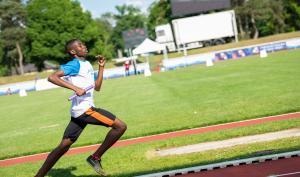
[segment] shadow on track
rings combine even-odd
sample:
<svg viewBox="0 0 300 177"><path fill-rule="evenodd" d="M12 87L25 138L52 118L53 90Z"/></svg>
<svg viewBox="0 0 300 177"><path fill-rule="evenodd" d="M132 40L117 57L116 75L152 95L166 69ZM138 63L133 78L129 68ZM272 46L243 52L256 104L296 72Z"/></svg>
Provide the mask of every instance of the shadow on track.
<svg viewBox="0 0 300 177"><path fill-rule="evenodd" d="M73 166L66 168L51 169L47 176L52 177L99 177L99 175L81 175L79 176L72 174L72 171L75 171L77 168ZM93 171L90 172L93 173Z"/></svg>

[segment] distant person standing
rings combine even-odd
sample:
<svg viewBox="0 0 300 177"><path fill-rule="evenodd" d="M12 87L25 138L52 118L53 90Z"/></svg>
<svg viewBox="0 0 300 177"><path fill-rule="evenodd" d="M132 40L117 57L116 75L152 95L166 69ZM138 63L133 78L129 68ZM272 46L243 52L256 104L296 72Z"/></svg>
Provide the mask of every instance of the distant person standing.
<svg viewBox="0 0 300 177"><path fill-rule="evenodd" d="M106 110L94 107L93 94L93 89L86 91L85 88L93 86L95 91L100 91L102 83L105 63L105 59L101 56L97 56L99 68L97 78L94 80L94 73L92 65L85 58L88 52L86 47L79 39L74 39L67 42L65 46L66 52L71 56L71 61L61 66L59 70L49 76L48 80L54 84L74 91L77 96L72 100L72 104L70 112L71 114L71 119L65 131L62 139L60 143L48 156L46 160L36 175L36 177L44 177L64 153L68 151L70 147L78 138L87 124L99 125L109 127L111 128L99 148L91 155L86 159L87 163L99 174L103 176L106 175L102 168L101 161L102 156L123 134L126 130L126 124L124 123L113 114ZM68 82L60 78L67 75L69 78Z"/></svg>
<svg viewBox="0 0 300 177"><path fill-rule="evenodd" d="M12 95L12 92L10 88L8 88L6 92L6 95Z"/></svg>
<svg viewBox="0 0 300 177"><path fill-rule="evenodd" d="M125 75L128 76L131 74L129 72L130 64L128 60L126 61L125 61L124 65L125 71Z"/></svg>

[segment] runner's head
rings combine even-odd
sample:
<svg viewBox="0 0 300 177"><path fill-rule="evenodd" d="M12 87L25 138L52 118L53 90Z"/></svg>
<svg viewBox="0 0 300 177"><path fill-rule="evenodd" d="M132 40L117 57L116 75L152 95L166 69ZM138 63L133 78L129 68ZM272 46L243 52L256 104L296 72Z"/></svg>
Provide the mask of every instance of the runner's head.
<svg viewBox="0 0 300 177"><path fill-rule="evenodd" d="M65 50L70 56L75 57L85 57L87 55L88 51L85 45L78 39L73 39L66 42L65 46Z"/></svg>

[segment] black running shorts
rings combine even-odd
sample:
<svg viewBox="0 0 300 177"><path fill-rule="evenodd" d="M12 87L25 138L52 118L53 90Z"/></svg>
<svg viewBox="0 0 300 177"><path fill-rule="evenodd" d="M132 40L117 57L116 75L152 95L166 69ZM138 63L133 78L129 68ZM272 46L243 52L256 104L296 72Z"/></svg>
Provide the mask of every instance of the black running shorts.
<svg viewBox="0 0 300 177"><path fill-rule="evenodd" d="M108 127L110 127L113 125L114 121L116 118L116 116L108 111L104 110L105 109L91 107L90 109L89 109L83 114L76 118L72 117L70 122L65 130L63 137L65 139L69 138L71 141L75 142L78 138L83 130L87 124L100 125Z"/></svg>

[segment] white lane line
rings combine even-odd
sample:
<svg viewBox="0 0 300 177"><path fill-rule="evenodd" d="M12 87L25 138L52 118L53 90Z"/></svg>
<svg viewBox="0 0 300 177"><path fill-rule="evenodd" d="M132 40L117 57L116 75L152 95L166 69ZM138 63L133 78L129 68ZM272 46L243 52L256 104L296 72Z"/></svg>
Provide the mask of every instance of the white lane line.
<svg viewBox="0 0 300 177"><path fill-rule="evenodd" d="M291 173L282 174L267 176L270 177L275 177L288 176L298 174L300 174L300 172L295 172Z"/></svg>

